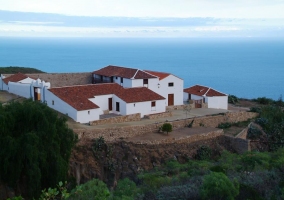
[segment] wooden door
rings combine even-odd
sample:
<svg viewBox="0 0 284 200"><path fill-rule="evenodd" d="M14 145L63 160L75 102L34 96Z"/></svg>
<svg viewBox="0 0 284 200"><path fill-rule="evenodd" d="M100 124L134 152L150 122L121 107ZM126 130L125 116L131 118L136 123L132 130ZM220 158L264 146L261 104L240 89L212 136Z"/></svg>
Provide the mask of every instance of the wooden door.
<svg viewBox="0 0 284 200"><path fill-rule="evenodd" d="M174 94L168 94L168 106L170 106L174 105Z"/></svg>
<svg viewBox="0 0 284 200"><path fill-rule="evenodd" d="M108 101L108 110L111 111L112 111L112 98L109 98Z"/></svg>

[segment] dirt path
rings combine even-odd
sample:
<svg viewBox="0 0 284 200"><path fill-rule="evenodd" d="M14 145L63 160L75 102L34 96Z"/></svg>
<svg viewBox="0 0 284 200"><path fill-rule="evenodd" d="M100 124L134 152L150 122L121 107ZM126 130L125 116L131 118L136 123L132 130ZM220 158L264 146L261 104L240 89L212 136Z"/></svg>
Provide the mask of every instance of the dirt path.
<svg viewBox="0 0 284 200"><path fill-rule="evenodd" d="M7 92L5 91L0 91L0 103L5 103L12 100L22 98L18 96Z"/></svg>

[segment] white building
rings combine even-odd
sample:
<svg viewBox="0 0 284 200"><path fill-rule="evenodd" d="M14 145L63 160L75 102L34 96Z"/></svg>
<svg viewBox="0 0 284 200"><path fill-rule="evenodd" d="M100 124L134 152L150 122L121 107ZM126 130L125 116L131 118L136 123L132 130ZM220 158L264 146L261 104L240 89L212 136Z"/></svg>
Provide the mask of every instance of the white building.
<svg viewBox="0 0 284 200"><path fill-rule="evenodd" d="M184 101L193 100L195 103L195 107L197 107L197 108L202 106L202 102L203 104L207 104L208 108L224 109L228 109L228 95L220 92L209 87L198 85L197 85L184 89L184 93L183 98Z"/></svg>
<svg viewBox="0 0 284 200"><path fill-rule="evenodd" d="M106 83L104 84L96 84L55 88L48 89L46 92L46 102L48 106L62 113L67 115L76 121L82 123L87 123L91 121L98 120L102 114L106 112L119 114L122 115L126 115L140 113L142 118L145 115L165 112L166 99L145 87L124 88L116 83Z"/></svg>
<svg viewBox="0 0 284 200"><path fill-rule="evenodd" d="M101 69L97 70L93 72L93 83L116 83L126 88L145 87L164 97L166 100L166 106L179 105L183 105L183 80L171 74L162 72L157 72L130 68L114 66L108 66Z"/></svg>
<svg viewBox="0 0 284 200"><path fill-rule="evenodd" d="M34 100L38 100L44 102L45 100L45 90L49 88L50 88L50 83L42 81L39 79L35 80L34 78L29 77L26 75L21 73L17 73L8 77L1 75L0 82L1 90L4 90L19 96L27 98L31 98Z"/></svg>

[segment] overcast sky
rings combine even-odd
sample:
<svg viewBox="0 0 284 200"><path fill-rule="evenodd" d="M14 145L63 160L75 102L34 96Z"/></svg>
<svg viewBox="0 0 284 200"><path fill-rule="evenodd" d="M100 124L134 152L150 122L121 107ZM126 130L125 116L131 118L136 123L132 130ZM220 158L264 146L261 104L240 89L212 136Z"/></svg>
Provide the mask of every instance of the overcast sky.
<svg viewBox="0 0 284 200"><path fill-rule="evenodd" d="M119 35L120 36L157 36L162 32L162 36L193 36L197 35L201 32L211 35L212 31L216 34L216 31L222 35L228 35L236 36L240 35L249 37L259 34L259 31L265 31L261 34L283 36L284 0L43 0L0 0L0 36L24 36L28 35L37 36L64 36L67 34L70 36L102 36L107 32L109 36ZM104 21L100 18L100 25L96 24L98 17L111 17L107 19L105 27ZM131 25L126 21L130 19L120 17L127 17L131 19L140 18L140 21L131 21ZM23 16L23 12L30 13L29 17ZM59 15L43 15L43 13L61 14ZM116 18L119 20L115 28L114 27ZM16 11L7 14L5 11ZM155 26L151 25L150 22L155 22ZM165 23L165 21L172 21L173 23ZM71 20L76 21L72 24Z"/></svg>

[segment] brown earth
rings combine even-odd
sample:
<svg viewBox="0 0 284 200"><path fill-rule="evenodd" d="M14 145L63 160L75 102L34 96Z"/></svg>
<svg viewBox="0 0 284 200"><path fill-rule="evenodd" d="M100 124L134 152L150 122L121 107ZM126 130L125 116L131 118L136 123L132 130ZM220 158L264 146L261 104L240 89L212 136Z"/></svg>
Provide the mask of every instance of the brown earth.
<svg viewBox="0 0 284 200"><path fill-rule="evenodd" d="M213 151L214 156L218 155L225 149L230 151L234 151L231 147L229 141L223 136L219 136L215 138L189 143L178 143L151 145L153 144L137 144L137 138L135 138L108 143L101 148L101 150L93 150L92 146L95 141L87 140L81 140L73 150L70 162L70 175L76 177L77 184L85 182L93 178L98 178L106 182L111 187L116 185L117 180L127 177L137 182L137 174L143 171L152 169L163 164L167 161L173 159L177 160L182 163L195 158L198 147L199 148L203 145L210 147ZM156 140L159 136L160 140L165 137L171 137L173 133L170 133L169 136L164 135L156 136Z"/></svg>

